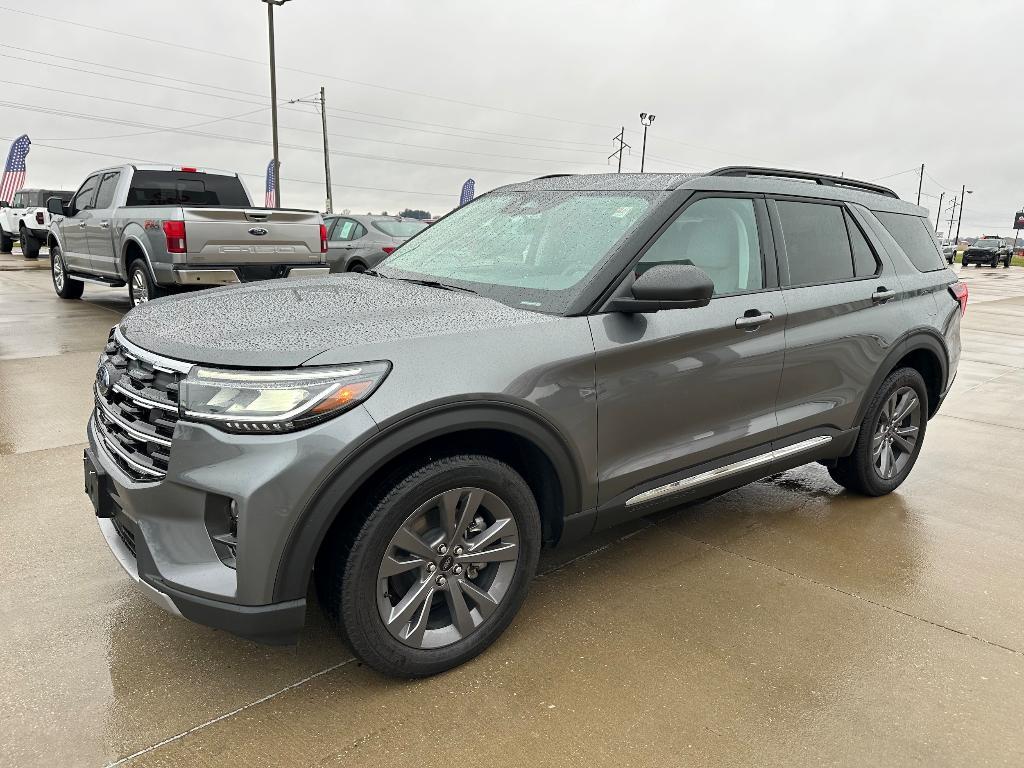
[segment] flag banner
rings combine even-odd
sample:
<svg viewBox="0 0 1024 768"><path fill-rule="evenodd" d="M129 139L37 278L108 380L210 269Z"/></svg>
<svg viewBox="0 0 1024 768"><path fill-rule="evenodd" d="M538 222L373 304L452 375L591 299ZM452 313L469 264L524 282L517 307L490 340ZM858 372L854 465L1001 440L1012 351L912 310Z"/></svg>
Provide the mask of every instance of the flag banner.
<svg viewBox="0 0 1024 768"><path fill-rule="evenodd" d="M14 195L23 188L27 172L26 159L30 149L31 142L27 134L19 137L12 143L0 182L0 200L10 203L13 199Z"/></svg>
<svg viewBox="0 0 1024 768"><path fill-rule="evenodd" d="M1016 230L1024 229L1024 211L1018 211L1015 215L1014 226L1012 227Z"/></svg>
<svg viewBox="0 0 1024 768"><path fill-rule="evenodd" d="M459 205L462 206L473 200L475 195L475 183L474 179L470 178L462 185Z"/></svg>
<svg viewBox="0 0 1024 768"><path fill-rule="evenodd" d="M275 171L275 164L272 158L267 165L266 176L265 207L269 208L273 208L277 206L277 175Z"/></svg>

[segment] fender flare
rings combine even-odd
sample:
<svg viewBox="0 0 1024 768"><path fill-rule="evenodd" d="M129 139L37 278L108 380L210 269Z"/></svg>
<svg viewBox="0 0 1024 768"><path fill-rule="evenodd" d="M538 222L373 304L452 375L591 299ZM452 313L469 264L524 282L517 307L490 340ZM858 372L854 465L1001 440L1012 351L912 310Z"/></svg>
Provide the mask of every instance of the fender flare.
<svg viewBox="0 0 1024 768"><path fill-rule="evenodd" d="M908 332L895 344L876 372L858 410L856 424L861 424L871 400L885 379L903 357L912 352L919 350L924 350L933 353L939 363L941 378L939 389L940 393L945 392L949 382L949 352L944 339L933 328L919 327ZM929 409L934 412L935 403L929 403Z"/></svg>
<svg viewBox="0 0 1024 768"><path fill-rule="evenodd" d="M552 463L560 482L564 517L581 510L582 488L581 462L567 439L545 418L531 408L502 401L490 400L444 404L381 426L381 430L340 458L322 483L304 504L292 527L281 554L274 586L274 602L305 598L316 555L329 530L345 506L377 470L388 462L432 439L475 429L491 429L507 432L529 440L541 449Z"/></svg>
<svg viewBox="0 0 1024 768"><path fill-rule="evenodd" d="M130 243L136 244L142 252L146 265L154 284L158 283L151 259L147 248L142 239L139 238L136 233L129 228L126 228L126 232L122 235L123 239L120 250L120 256L118 263L122 278L127 282L128 278L128 267L127 254Z"/></svg>

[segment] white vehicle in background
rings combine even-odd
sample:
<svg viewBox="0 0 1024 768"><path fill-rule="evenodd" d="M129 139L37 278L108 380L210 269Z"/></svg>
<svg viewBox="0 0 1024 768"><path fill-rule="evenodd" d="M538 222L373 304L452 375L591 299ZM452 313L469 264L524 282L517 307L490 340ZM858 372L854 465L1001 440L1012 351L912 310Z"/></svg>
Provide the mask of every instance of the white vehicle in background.
<svg viewBox="0 0 1024 768"><path fill-rule="evenodd" d="M940 241L941 252L947 263L952 264L954 260L957 250L957 241L954 239L948 239L942 238Z"/></svg>
<svg viewBox="0 0 1024 768"><path fill-rule="evenodd" d="M47 209L47 200L52 197L57 197L66 202L71 199L74 191L41 189L23 189L15 194L12 201L0 201L0 253L11 253L15 239L20 240L24 258L33 259L38 257L40 246L45 244L51 221L51 215Z"/></svg>

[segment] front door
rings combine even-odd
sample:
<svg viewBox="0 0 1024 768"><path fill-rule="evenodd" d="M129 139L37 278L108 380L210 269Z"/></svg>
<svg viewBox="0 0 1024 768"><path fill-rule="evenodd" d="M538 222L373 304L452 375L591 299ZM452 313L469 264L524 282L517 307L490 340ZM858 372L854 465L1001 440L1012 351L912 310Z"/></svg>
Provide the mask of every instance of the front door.
<svg viewBox="0 0 1024 768"><path fill-rule="evenodd" d="M597 522L601 528L633 515L621 504L641 487L687 475L691 468L735 453L763 448L766 453L779 430L775 410L784 357L785 304L779 289L766 209L762 198L703 193L692 198L633 266L637 274L658 263L694 264L708 273L716 287L708 306L640 314L609 313L590 317L597 357L599 485L599 502L610 510Z"/></svg>
<svg viewBox="0 0 1024 768"><path fill-rule="evenodd" d="M86 229L92 216L92 210L96 191L100 178L100 174L95 174L87 178L71 200L69 215L65 217L61 225L62 242L64 262L69 270L88 270L91 266Z"/></svg>

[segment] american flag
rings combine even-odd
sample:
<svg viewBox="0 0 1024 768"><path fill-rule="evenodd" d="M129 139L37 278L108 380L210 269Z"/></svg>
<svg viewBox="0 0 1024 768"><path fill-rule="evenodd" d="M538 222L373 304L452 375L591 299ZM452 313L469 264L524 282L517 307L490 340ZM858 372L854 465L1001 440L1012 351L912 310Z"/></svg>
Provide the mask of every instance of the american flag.
<svg viewBox="0 0 1024 768"><path fill-rule="evenodd" d="M24 185L27 171L26 160L30 147L31 142L27 134L16 139L11 146L2 177L0 177L0 200L10 202L16 193L21 190Z"/></svg>
<svg viewBox="0 0 1024 768"><path fill-rule="evenodd" d="M462 187L459 205L462 206L473 200L475 195L475 182L473 178L468 178Z"/></svg>
<svg viewBox="0 0 1024 768"><path fill-rule="evenodd" d="M277 195L277 179L275 171L275 164L272 158L267 166L266 177L265 208L275 208Z"/></svg>

